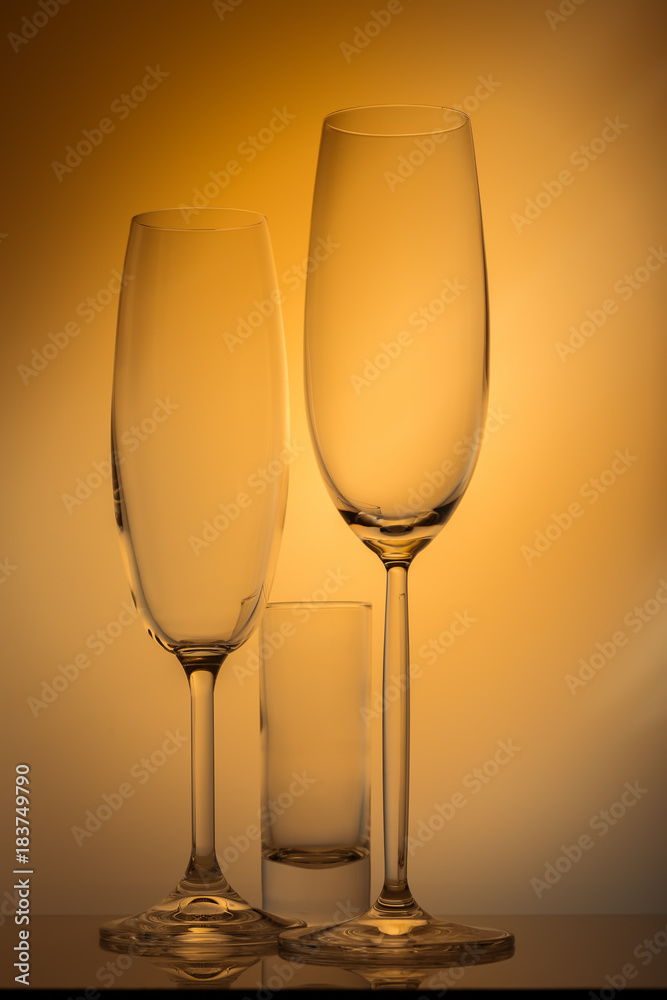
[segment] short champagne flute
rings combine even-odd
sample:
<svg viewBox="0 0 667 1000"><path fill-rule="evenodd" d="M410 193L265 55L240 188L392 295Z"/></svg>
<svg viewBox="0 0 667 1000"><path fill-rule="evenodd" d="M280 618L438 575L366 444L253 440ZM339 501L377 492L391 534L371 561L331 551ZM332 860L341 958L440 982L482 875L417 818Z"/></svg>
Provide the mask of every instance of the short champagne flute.
<svg viewBox="0 0 667 1000"><path fill-rule="evenodd" d="M398 105L348 109L328 115L323 124L312 213L311 248L325 235L337 249L308 277L305 326L305 379L310 428L319 468L335 506L357 537L383 561L387 582L383 679L383 780L385 880L380 896L368 912L337 926L285 931L280 937L282 951L326 963L453 963L474 946L478 963L511 956L514 938L508 932L470 927L430 915L413 898L407 878L409 743L409 668L407 574L414 557L438 535L462 499L476 465L479 439L487 408L488 366L487 284L480 203L470 120L463 112L439 107Z"/></svg>
<svg viewBox="0 0 667 1000"><path fill-rule="evenodd" d="M277 284L266 218L254 212L211 208L155 211L136 216L131 222L119 309L113 384L112 441L115 515L134 602L150 635L181 662L191 693L192 793L192 846L186 873L172 892L142 913L105 924L99 934L104 948L143 954L199 956L227 949L243 952L274 944L280 929L295 924L253 907L232 889L221 871L215 848L213 699L216 677L228 654L245 642L259 623L273 576L286 506L287 462L284 458L288 416L285 352ZM227 749L230 766L244 767L243 744ZM236 337L240 318L250 324L251 337Z"/></svg>

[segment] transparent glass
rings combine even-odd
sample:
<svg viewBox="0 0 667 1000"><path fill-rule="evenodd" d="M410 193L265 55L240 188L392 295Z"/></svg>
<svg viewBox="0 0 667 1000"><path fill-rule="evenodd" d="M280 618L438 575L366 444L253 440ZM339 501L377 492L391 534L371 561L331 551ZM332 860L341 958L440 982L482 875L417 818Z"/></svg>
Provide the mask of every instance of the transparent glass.
<svg viewBox="0 0 667 1000"><path fill-rule="evenodd" d="M213 690L217 675L227 655L243 643L256 628L273 575L285 511L287 487L287 382L279 298L266 218L255 213L223 209L149 212L132 219L120 298L113 385L112 440L115 514L133 599L149 634L165 649L176 655L185 670L191 694L192 748L192 848L185 876L167 897L141 914L109 923L100 930L104 946L158 954L186 953L230 945L237 950L276 940L277 932L290 924L253 907L232 890L221 872L215 849ZM252 335L244 339L235 336L241 321L250 318Z"/></svg>
<svg viewBox="0 0 667 1000"><path fill-rule="evenodd" d="M414 556L436 537L461 501L474 469L487 403L488 367L487 287L481 213L470 120L464 113L440 107L382 106L339 111L327 117L323 125L312 212L311 246L325 235L337 249L308 277L306 302L305 377L310 427L320 470L333 502L352 531L383 561L387 575L384 660L383 775L385 878L379 898L366 914L335 927L285 932L279 939L284 953L310 954L315 962L453 961L474 943L481 962L512 954L513 938L508 932L466 927L429 915L415 901L407 880L409 740L409 671L407 573Z"/></svg>
<svg viewBox="0 0 667 1000"><path fill-rule="evenodd" d="M352 602L270 603L260 626L260 694L262 753L262 903L271 911L312 924L341 921L366 910L370 904L370 762L369 757L370 605Z"/></svg>

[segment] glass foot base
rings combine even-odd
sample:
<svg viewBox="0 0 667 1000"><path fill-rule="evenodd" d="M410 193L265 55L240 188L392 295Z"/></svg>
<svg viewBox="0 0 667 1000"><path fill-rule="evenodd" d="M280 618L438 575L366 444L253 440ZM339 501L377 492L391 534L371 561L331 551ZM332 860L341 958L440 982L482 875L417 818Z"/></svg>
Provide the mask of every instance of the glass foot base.
<svg viewBox="0 0 667 1000"><path fill-rule="evenodd" d="M485 964L510 958L514 953L514 936L507 931L469 926L432 916L416 905L407 910L388 913L376 904L363 914L338 925L291 929L279 934L279 953L285 957L299 955L306 961L316 964L342 964L347 967L369 967L379 963L401 967L421 964L436 967Z"/></svg>
<svg viewBox="0 0 667 1000"><path fill-rule="evenodd" d="M227 954L260 954L265 950L275 950L278 934L287 928L301 926L303 922L281 918L254 907L236 893L221 875L204 886L184 878L165 898L142 913L108 922L100 928L100 945L107 950L140 955L201 958Z"/></svg>

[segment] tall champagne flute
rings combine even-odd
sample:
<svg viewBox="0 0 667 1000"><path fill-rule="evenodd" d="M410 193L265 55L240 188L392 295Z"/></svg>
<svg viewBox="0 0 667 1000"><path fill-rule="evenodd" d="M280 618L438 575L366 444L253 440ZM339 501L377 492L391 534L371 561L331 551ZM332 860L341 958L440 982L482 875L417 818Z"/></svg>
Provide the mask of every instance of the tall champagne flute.
<svg viewBox="0 0 667 1000"><path fill-rule="evenodd" d="M176 655L186 673L191 695L192 753L192 848L185 876L168 896L141 914L111 922L100 929L104 946L121 951L131 946L149 954L200 953L227 946L242 950L275 941L279 931L291 923L254 908L231 889L220 868L215 849L213 696L216 677L226 657L252 634L264 608L274 569L286 505L287 463L283 454L287 433L287 383L279 297L266 218L255 213L228 209L176 209L139 214L131 223L119 310L113 386L112 439L115 514L132 595L149 634L165 649ZM242 745L227 756L234 767L244 766ZM238 337L237 329L253 330L250 336Z"/></svg>
<svg viewBox="0 0 667 1000"><path fill-rule="evenodd" d="M305 376L310 427L319 467L332 500L351 530L382 560L387 572L384 660L383 768L385 881L378 900L368 912L335 928L289 930L279 937L284 952L308 954L318 962L453 961L474 944L478 962L511 955L514 937L507 932L468 927L430 916L414 900L407 881L409 741L409 678L407 573L414 556L436 537L463 497L476 464L478 433L486 414L488 350L486 269L475 159L469 118L459 111L427 106L383 106L342 110L324 119L312 212L311 246L326 235L337 249L308 277L306 307Z"/></svg>

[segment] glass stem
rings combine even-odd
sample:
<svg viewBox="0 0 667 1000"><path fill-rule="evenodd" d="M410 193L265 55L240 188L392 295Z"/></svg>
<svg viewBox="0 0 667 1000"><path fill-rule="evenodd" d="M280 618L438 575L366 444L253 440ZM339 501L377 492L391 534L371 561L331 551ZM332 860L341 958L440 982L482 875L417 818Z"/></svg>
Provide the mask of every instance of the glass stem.
<svg viewBox="0 0 667 1000"><path fill-rule="evenodd" d="M191 764L192 796L192 849L186 879L204 887L217 883L223 878L217 859L215 848L214 738L214 688L219 665L214 669L207 666L189 671L188 676L191 698Z"/></svg>
<svg viewBox="0 0 667 1000"><path fill-rule="evenodd" d="M416 905L409 889L407 879L408 801L409 775L409 653L407 564L387 565L387 582L384 645L383 684L383 791L385 876L384 885L376 906L391 911Z"/></svg>

